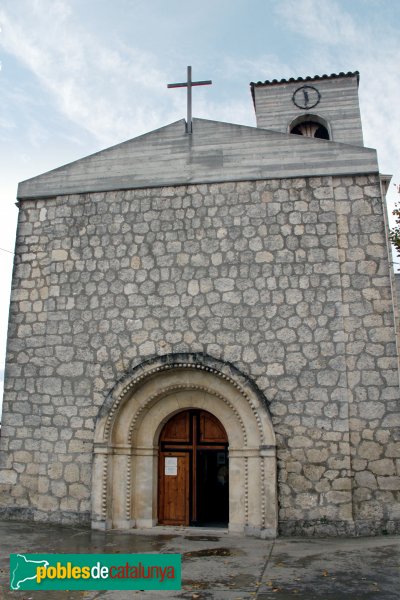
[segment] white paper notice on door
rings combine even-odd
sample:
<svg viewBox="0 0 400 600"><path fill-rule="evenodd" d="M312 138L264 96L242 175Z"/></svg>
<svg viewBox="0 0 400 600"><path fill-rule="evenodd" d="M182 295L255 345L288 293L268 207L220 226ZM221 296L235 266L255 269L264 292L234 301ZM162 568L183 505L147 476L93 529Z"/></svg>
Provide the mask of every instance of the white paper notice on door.
<svg viewBox="0 0 400 600"><path fill-rule="evenodd" d="M178 475L177 474L177 457L165 457L165 475L174 476Z"/></svg>

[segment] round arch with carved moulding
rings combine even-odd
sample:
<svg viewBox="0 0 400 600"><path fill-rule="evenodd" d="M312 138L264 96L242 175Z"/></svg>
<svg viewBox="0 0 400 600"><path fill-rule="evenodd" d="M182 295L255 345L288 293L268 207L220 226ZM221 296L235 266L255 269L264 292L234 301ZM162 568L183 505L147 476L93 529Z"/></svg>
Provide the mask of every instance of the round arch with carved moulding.
<svg viewBox="0 0 400 600"><path fill-rule="evenodd" d="M277 498L275 436L265 400L258 388L233 366L203 355L169 355L140 364L116 386L107 399L98 419L95 434L92 495L92 527L97 528L112 528L152 527L157 524L157 472L159 435L165 423L177 412L187 409L201 409L209 412L219 419L226 431L229 443L229 529L271 537L277 534Z"/></svg>

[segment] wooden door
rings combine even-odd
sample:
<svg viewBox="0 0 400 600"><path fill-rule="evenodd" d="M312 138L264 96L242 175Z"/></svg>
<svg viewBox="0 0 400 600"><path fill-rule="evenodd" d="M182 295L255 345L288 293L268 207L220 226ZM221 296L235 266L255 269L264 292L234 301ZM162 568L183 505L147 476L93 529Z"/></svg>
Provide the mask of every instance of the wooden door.
<svg viewBox="0 0 400 600"><path fill-rule="evenodd" d="M195 525L207 521L228 521L228 486L218 486L218 481L225 478L220 474L225 470L227 475L227 457L228 441L226 433L218 419L206 411L193 409L177 413L166 423L161 433L159 443L159 474L158 519L160 524L175 525ZM218 494L218 501L211 499ZM220 503L222 508L217 510Z"/></svg>
<svg viewBox="0 0 400 600"><path fill-rule="evenodd" d="M159 521L161 524L174 525L189 525L189 452L178 452L169 451L160 453L159 478Z"/></svg>

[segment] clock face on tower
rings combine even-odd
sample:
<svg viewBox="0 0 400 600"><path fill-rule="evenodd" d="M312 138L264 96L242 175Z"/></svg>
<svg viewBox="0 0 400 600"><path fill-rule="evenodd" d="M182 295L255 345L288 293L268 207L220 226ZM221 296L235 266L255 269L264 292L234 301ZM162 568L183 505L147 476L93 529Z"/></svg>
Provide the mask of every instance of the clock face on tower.
<svg viewBox="0 0 400 600"><path fill-rule="evenodd" d="M295 105L299 108L308 110L313 108L320 102L321 96L319 92L314 86L305 85L296 89L292 96L292 100Z"/></svg>

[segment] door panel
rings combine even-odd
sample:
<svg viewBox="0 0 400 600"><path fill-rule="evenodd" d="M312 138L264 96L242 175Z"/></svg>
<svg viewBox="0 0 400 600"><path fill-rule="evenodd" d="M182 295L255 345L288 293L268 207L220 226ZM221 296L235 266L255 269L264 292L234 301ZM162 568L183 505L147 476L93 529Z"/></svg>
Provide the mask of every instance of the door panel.
<svg viewBox="0 0 400 600"><path fill-rule="evenodd" d="M200 414L200 428L199 443L227 443L227 437L225 432L220 422L214 417L209 413L202 411Z"/></svg>
<svg viewBox="0 0 400 600"><path fill-rule="evenodd" d="M163 430L159 441L177 442L181 442L190 443L190 413L186 411L176 415L168 421Z"/></svg>
<svg viewBox="0 0 400 600"><path fill-rule="evenodd" d="M159 487L160 491L159 522L162 524L189 525L189 452L182 453L176 452L161 452L159 470Z"/></svg>

